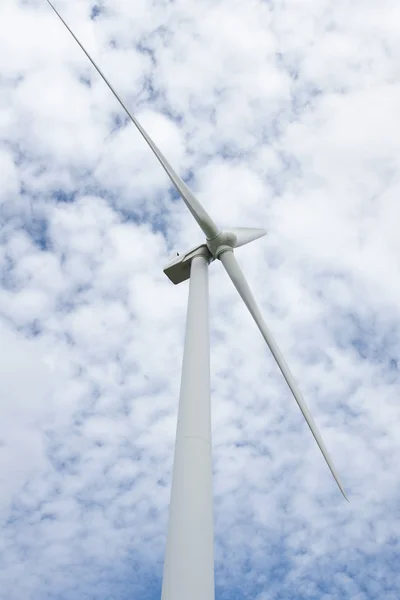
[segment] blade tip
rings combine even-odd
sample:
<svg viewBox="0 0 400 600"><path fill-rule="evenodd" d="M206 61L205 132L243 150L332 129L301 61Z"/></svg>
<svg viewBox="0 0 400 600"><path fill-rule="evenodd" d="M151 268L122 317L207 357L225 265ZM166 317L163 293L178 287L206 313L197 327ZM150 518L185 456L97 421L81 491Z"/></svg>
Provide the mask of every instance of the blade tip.
<svg viewBox="0 0 400 600"><path fill-rule="evenodd" d="M344 489L341 484L338 484L340 490L342 494L346 501L350 503L350 501L345 491L344 490Z"/></svg>

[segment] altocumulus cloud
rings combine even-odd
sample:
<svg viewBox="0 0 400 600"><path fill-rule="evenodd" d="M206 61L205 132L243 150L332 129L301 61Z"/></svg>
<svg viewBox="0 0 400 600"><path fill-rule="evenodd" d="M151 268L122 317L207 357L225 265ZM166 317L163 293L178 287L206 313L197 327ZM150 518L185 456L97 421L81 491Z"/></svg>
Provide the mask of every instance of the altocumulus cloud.
<svg viewBox="0 0 400 600"><path fill-rule="evenodd" d="M274 363L218 263L210 268L217 599L399 599L399 433L400 212L399 37L400 7L395 0L355 2L309 1L195 1L57 0L57 6L131 108L220 225L267 226L269 236L237 252L271 327L315 416L349 494L350 504L344 503ZM203 239L157 163L95 72L44 1L7 0L0 5L0 275L0 524L0 597L9 600L157 599L160 593L184 327L187 285L174 288L161 272L170 255Z"/></svg>

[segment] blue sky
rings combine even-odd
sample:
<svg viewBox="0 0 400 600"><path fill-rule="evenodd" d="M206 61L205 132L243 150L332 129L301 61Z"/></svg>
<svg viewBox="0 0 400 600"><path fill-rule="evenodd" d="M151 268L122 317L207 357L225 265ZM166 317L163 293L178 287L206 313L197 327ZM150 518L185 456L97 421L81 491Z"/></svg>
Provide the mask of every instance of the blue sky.
<svg viewBox="0 0 400 600"><path fill-rule="evenodd" d="M400 7L395 0L352 2L325 0L272 1L112 0L56 0L57 7L143 125L220 226L266 227L268 236L236 251L269 325L290 366L332 456L351 503L344 502L270 354L218 261L210 266L211 347L216 584L216 600L398 600L400 594L399 557L399 400L400 212L399 37ZM188 286L173 286L162 273L171 256L203 241L201 233L149 149L44 0L9 0L0 6L0 447L0 598L6 600L157 600L160 595Z"/></svg>

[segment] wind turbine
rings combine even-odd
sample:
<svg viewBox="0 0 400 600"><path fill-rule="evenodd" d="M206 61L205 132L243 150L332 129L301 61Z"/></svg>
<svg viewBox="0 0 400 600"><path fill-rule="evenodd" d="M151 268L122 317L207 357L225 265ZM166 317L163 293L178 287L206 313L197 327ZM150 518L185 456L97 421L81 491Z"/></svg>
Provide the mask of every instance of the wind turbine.
<svg viewBox="0 0 400 600"><path fill-rule="evenodd" d="M220 230L204 208L174 170L165 157L124 103L107 79L51 2L46 0L100 75L153 152L206 237L205 243L174 259L163 271L175 285L189 279L189 292L181 383L169 513L169 520L162 589L162 600L214 600L213 520L212 495L210 373L210 350L208 304L208 268L210 263L216 259L220 260L258 327L295 399L343 496L348 499L324 443L291 373L263 318L245 277L234 255L234 249L266 235L265 229L240 227Z"/></svg>

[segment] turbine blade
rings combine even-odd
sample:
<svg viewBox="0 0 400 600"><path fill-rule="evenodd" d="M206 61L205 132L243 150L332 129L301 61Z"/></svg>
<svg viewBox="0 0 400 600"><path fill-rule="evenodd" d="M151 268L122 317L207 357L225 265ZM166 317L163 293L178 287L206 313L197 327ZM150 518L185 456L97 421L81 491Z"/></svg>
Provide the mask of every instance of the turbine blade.
<svg viewBox="0 0 400 600"><path fill-rule="evenodd" d="M87 57L100 76L106 84L128 116L138 130L149 146L164 169L172 183L182 198L189 210L208 239L215 237L219 232L218 228L201 204L174 170L165 157L124 103L100 69L59 13L51 2L47 0L48 3Z"/></svg>
<svg viewBox="0 0 400 600"><path fill-rule="evenodd" d="M284 359L263 318L248 284L242 271L236 260L233 251L225 251L219 257L224 267L233 283L243 300L252 316L271 351L298 405L316 441L337 484L345 499L348 500L335 468L313 419L306 405L291 373Z"/></svg>
<svg viewBox="0 0 400 600"><path fill-rule="evenodd" d="M235 247L239 247L244 245L257 239L263 237L267 233L265 229L258 228L240 227L230 228L228 231L234 233L237 239Z"/></svg>

